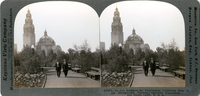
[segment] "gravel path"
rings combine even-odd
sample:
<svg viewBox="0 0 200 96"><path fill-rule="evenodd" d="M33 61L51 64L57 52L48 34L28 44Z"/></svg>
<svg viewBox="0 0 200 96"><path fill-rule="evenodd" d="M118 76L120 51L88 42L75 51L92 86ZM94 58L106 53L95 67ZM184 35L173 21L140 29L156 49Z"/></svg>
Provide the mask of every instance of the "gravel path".
<svg viewBox="0 0 200 96"><path fill-rule="evenodd" d="M155 74L153 77L151 72L149 69L148 76L146 76L145 77L144 72L142 67L135 67L134 74L135 74L133 82L131 87L185 87L185 80L184 80L180 78L176 77L173 75L167 72L162 71L158 69L157 68Z"/></svg>
<svg viewBox="0 0 200 96"><path fill-rule="evenodd" d="M45 86L45 88L70 88L85 87L100 87L100 82L92 79L88 78L85 76L79 73L72 72L71 70L68 71L68 75L69 76L65 77L63 72L61 70L61 74L60 78L57 77L56 72L54 67L46 67L48 68L44 68L45 74L47 74L47 80Z"/></svg>

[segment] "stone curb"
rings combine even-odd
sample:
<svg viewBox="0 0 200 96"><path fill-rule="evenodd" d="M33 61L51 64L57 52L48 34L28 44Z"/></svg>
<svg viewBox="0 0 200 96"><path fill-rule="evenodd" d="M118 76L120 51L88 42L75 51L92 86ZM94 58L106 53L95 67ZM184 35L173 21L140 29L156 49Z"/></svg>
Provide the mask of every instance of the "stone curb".
<svg viewBox="0 0 200 96"><path fill-rule="evenodd" d="M131 87L134 79L134 74L132 74L131 82L130 82L128 87Z"/></svg>
<svg viewBox="0 0 200 96"><path fill-rule="evenodd" d="M43 82L42 88L44 88L46 84L47 77L45 73L45 80Z"/></svg>

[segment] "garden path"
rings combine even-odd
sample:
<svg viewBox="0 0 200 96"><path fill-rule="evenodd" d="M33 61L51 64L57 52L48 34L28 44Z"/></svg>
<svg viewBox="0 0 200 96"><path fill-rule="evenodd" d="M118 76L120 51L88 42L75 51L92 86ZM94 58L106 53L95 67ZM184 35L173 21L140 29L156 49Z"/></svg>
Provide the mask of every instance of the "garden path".
<svg viewBox="0 0 200 96"><path fill-rule="evenodd" d="M155 75L153 77L151 72L149 69L148 76L145 76L144 73L142 66L140 67L131 67L134 68L134 79L132 83L132 86L130 87L185 87L185 80L182 79L174 76L173 74L159 70L160 69L156 69Z"/></svg>
<svg viewBox="0 0 200 96"><path fill-rule="evenodd" d="M65 77L63 71L61 71L61 75L58 79L56 71L54 67L47 67L43 69L45 70L44 71L47 76L47 80L45 86L45 88L70 88L85 87L100 87L100 82L98 81L96 81L90 78L88 78L84 75L79 73L73 72L70 70L69 69L67 77Z"/></svg>

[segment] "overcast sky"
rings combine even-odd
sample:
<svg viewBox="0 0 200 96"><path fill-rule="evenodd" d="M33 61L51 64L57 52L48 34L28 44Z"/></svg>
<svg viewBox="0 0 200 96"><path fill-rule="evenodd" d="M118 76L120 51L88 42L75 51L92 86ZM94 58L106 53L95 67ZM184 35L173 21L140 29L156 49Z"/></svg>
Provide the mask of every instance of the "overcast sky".
<svg viewBox="0 0 200 96"><path fill-rule="evenodd" d="M123 25L124 41L126 40L128 36L132 34L132 29L135 28L136 32L144 41L144 43L148 43L151 49L155 51L157 47L161 45L161 41L167 44L174 38L177 43L180 50L183 50L185 46L185 31L183 18L181 12L174 6L170 4L162 2L154 1L125 1L112 4L106 8L101 14L100 19L94 9L87 5L82 3L66 1L61 1L47 2L34 3L26 6L19 11L15 20L15 27L14 31L15 41L14 41L17 46L19 52L23 46L23 27L25 23L25 20L28 9L29 9L32 15L33 23L35 27L36 43L38 42L39 38L43 36L46 27L48 36L52 37L56 43L56 45L60 45L63 51L67 52L68 48L73 48L73 44L80 45L83 43L86 38L93 52L99 45L99 31L100 33L100 41L105 42L106 46L106 49L109 49L111 42L111 24L113 20L114 12L117 6L120 13L121 21Z"/></svg>
<svg viewBox="0 0 200 96"><path fill-rule="evenodd" d="M22 50L23 44L23 27L25 23L25 20L28 9L29 9L32 15L33 23L35 27L35 30L36 42L38 42L40 38L44 35L45 27L47 32L48 36L52 37L56 43L56 45L60 45L63 51L67 52L68 49L73 47L74 44L78 45L82 45L85 39L87 40L93 52L99 45L99 18L96 12L89 6L85 4L76 2L60 2L56 1L58 2L46 2L34 3L26 6L19 11L15 20L15 30L14 28L15 35L14 33L15 38L14 41L16 45L17 43L18 51Z"/></svg>
<svg viewBox="0 0 200 96"><path fill-rule="evenodd" d="M174 6L168 3L155 1L125 1L121 2L115 3L107 7L102 13L100 17L100 41L105 42L106 48L107 49L109 49L111 42L111 24L113 21L114 12L117 6L119 12L120 12L121 21L123 26L124 38L124 43L128 36L132 34L132 31L134 27L136 31L136 34L143 38L144 42L145 43L149 44L150 48L155 52L157 47L160 47L162 41L166 44L169 44L172 40L174 38L180 50L184 50L185 44L185 30L183 17L180 11Z"/></svg>

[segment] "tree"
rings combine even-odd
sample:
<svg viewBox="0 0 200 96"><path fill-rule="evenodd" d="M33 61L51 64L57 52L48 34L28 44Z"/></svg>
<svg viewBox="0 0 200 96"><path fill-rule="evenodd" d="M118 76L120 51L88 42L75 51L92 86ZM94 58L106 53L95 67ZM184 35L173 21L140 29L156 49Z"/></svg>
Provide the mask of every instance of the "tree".
<svg viewBox="0 0 200 96"><path fill-rule="evenodd" d="M21 52L20 51L18 57L20 61L24 61L30 58L31 56L31 48L28 46L24 46L24 47Z"/></svg>
<svg viewBox="0 0 200 96"><path fill-rule="evenodd" d="M73 59L74 61L76 51L73 49L70 48L68 49L69 61L67 62L72 63Z"/></svg>
<svg viewBox="0 0 200 96"><path fill-rule="evenodd" d="M41 60L42 66L45 66L47 62L46 59L46 55L44 50L42 50L39 55L39 56Z"/></svg>
<svg viewBox="0 0 200 96"><path fill-rule="evenodd" d="M162 62L166 61L164 60L164 56L165 50L163 48L159 47L157 47L156 50L157 50L156 55L157 53L157 59L160 65L164 63Z"/></svg>
<svg viewBox="0 0 200 96"><path fill-rule="evenodd" d="M127 54L128 56L128 62L132 64L133 64L134 53L132 47L131 50L130 48Z"/></svg>
<svg viewBox="0 0 200 96"><path fill-rule="evenodd" d="M161 43L163 44L161 44L162 48L164 51L163 50L162 54L164 58L164 62L168 64L169 66L169 70L172 71L178 69L178 68L180 65L184 65L184 56L181 54L183 54L179 49L176 42L175 43L175 39L174 39L168 44Z"/></svg>
<svg viewBox="0 0 200 96"><path fill-rule="evenodd" d="M53 66L57 58L56 59L57 55L57 54L53 52L53 50L51 48L50 51L49 49L46 57L47 65L52 66Z"/></svg>
<svg viewBox="0 0 200 96"><path fill-rule="evenodd" d="M17 53L15 54L14 55L14 66L20 66L19 58L18 57L18 53Z"/></svg>
<svg viewBox="0 0 200 96"><path fill-rule="evenodd" d="M152 57L155 61L157 57L156 51L155 53L153 50L146 50L145 57L148 62L152 61L151 60Z"/></svg>
<svg viewBox="0 0 200 96"><path fill-rule="evenodd" d="M143 60L145 56L145 54L140 47L136 52L135 56L134 54L133 63L136 65L141 65L141 63Z"/></svg>
<svg viewBox="0 0 200 96"><path fill-rule="evenodd" d="M81 52L79 51L83 50L87 52L92 50L91 49L87 41L88 40L84 40L83 44L79 46L75 44L74 44L73 48L74 46L75 51Z"/></svg>
<svg viewBox="0 0 200 96"><path fill-rule="evenodd" d="M62 63L65 58L66 62L68 62L69 58L69 54L68 54L63 51L58 51L57 54L56 59L57 57L57 61Z"/></svg>
<svg viewBox="0 0 200 96"><path fill-rule="evenodd" d="M118 72L122 72L127 70L128 68L128 56L126 52L121 48L119 46L115 44L111 45L111 46L109 50L104 53L106 54L104 54L106 59L108 60L108 64L103 65L105 66L105 69L102 70L106 70L112 72L116 71Z"/></svg>
<svg viewBox="0 0 200 96"><path fill-rule="evenodd" d="M36 53L38 52L33 50L35 49L33 49L28 46L24 46L24 47L20 53L19 54L19 60L20 64L19 69L20 73L24 73L22 74L28 73L32 73L36 71L37 73L38 69L39 71L41 66L41 62L42 60L40 58L38 53Z"/></svg>
<svg viewBox="0 0 200 96"><path fill-rule="evenodd" d="M85 50L86 52L91 51L91 49L87 41L88 40L84 40L83 44L80 46L80 47L81 50Z"/></svg>
<svg viewBox="0 0 200 96"><path fill-rule="evenodd" d="M99 55L100 57L99 51L95 52L92 53L90 49L90 47L88 43L87 44L87 40L85 40L82 45L78 46L79 45L74 45L74 49L68 49L69 55L69 57L72 63L72 66L77 65L81 66L81 72L83 72L83 73L90 70L91 67L98 67L99 69L100 65L100 59Z"/></svg>

